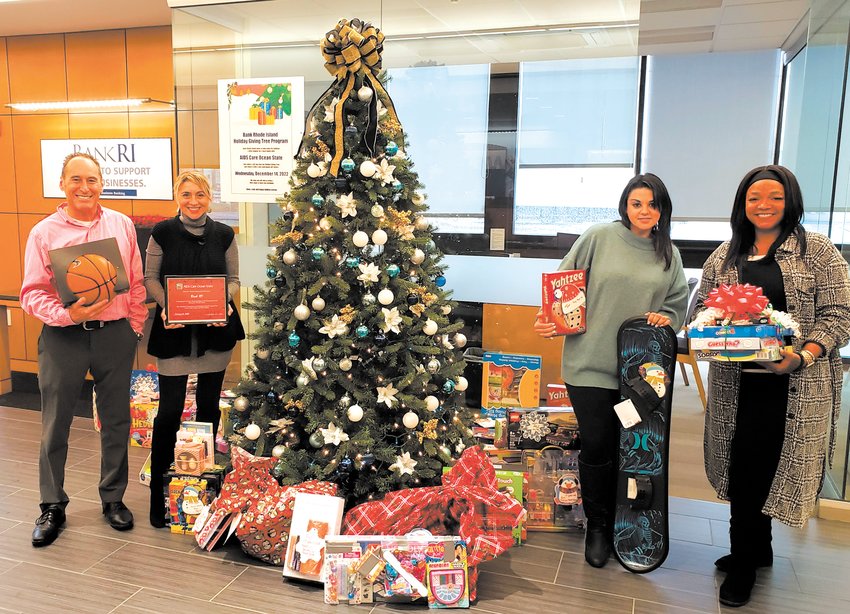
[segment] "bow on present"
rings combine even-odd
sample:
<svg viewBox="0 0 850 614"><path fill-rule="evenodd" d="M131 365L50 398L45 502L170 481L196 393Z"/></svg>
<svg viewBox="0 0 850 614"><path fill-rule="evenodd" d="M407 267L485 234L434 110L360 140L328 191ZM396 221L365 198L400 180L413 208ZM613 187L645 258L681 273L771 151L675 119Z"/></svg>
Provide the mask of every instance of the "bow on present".
<svg viewBox="0 0 850 614"><path fill-rule="evenodd" d="M708 307L712 307L722 311L725 319L732 321L757 319L768 306L768 299L764 296L762 288L748 284L723 284L709 292L709 296L703 303Z"/></svg>
<svg viewBox="0 0 850 614"><path fill-rule="evenodd" d="M355 85L357 75L361 75L364 83L370 86L376 92L369 102L368 122L364 142L371 156L374 152L377 135L378 111L377 113L378 93L384 98L389 116L397 121L397 116L391 99L377 77L381 67L384 35L379 29L369 23L356 18L350 21L345 19L340 20L336 27L325 35L321 43L321 51L325 61L325 69L337 79L318 100L309 114L311 116L330 91L338 84L345 83L344 88L334 109L334 153L330 168L331 175L337 177L344 150L343 140L344 130L343 119L344 105Z"/></svg>
<svg viewBox="0 0 850 614"><path fill-rule="evenodd" d="M469 563L471 567L500 555L514 544L512 530L520 521L525 513L521 503L508 494L498 491L494 468L480 448L472 447L466 450L456 464L443 477L443 486L407 489L388 493L382 500L364 503L351 509L344 518L343 534L367 534L404 535L415 529L424 528L436 535L458 535L466 541L469 549Z"/></svg>

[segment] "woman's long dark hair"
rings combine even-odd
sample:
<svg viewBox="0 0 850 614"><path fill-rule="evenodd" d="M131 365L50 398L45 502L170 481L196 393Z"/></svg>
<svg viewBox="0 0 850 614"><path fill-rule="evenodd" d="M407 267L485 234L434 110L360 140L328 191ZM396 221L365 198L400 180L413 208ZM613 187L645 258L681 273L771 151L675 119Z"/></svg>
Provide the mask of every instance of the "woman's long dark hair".
<svg viewBox="0 0 850 614"><path fill-rule="evenodd" d="M656 227L650 232L657 260L663 260L665 264L664 270L668 270L672 263L672 241L670 237L670 226L672 210L672 204L669 194L665 185L659 177L651 173L645 173L633 177L626 185L620 198L618 210L623 224L630 229L631 225L627 212L629 196L634 189L647 188L653 192L653 201L661 214Z"/></svg>
<svg viewBox="0 0 850 614"><path fill-rule="evenodd" d="M798 181L792 172L785 167L777 165L768 165L754 168L745 175L738 187L730 219L730 223L733 233L724 263L724 268L736 267L750 254L755 242L755 228L746 216L746 197L749 187L758 180L773 179L781 183L784 189L785 207L780 226L780 233L769 249L765 259L773 259L776 250L791 234L795 235L800 246L801 255L805 255L806 247L805 231L801 223L804 211L802 194Z"/></svg>

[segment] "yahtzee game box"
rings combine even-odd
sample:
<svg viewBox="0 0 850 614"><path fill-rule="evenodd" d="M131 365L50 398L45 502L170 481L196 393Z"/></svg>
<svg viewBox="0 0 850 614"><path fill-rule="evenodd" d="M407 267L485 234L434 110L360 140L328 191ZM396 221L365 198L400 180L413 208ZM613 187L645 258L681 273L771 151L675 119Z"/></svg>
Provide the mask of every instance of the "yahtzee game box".
<svg viewBox="0 0 850 614"><path fill-rule="evenodd" d="M549 322L555 323L557 335L574 335L584 333L586 329L586 270L568 270L542 274L542 310Z"/></svg>

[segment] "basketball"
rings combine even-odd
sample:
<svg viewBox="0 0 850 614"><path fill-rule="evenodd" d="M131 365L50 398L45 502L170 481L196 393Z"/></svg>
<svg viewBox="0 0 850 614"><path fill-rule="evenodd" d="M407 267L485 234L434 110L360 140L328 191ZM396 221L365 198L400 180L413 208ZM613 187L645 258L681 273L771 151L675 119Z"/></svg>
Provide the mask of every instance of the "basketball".
<svg viewBox="0 0 850 614"><path fill-rule="evenodd" d="M100 301L110 299L115 296L114 288L117 277L116 269L110 261L98 254L85 254L76 258L67 266L66 285L78 298L84 298L88 306Z"/></svg>

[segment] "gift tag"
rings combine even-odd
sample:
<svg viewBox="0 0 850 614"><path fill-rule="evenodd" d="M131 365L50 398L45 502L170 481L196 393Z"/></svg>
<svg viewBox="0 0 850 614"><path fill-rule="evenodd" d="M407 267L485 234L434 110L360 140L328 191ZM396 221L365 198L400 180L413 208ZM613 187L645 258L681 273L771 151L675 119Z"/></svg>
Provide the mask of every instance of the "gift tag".
<svg viewBox="0 0 850 614"><path fill-rule="evenodd" d="M641 419L634 405L630 399L628 399L620 403L619 403L614 406L615 411L623 427L627 429L641 422Z"/></svg>

